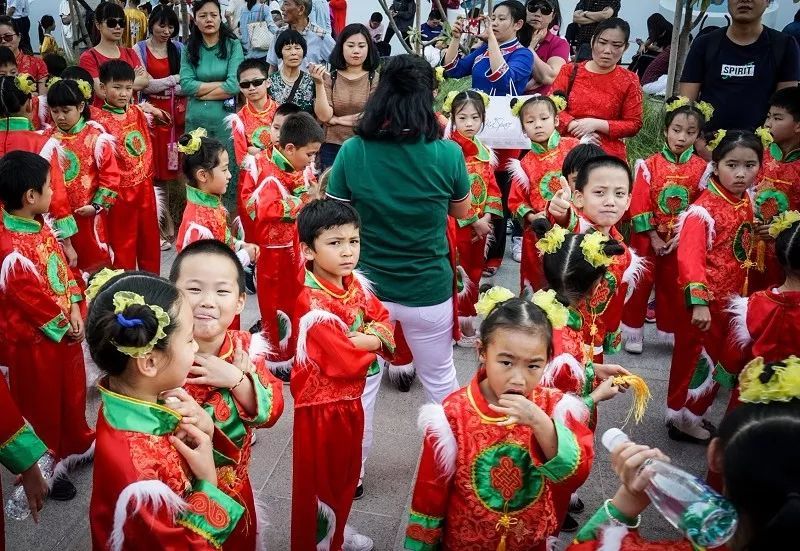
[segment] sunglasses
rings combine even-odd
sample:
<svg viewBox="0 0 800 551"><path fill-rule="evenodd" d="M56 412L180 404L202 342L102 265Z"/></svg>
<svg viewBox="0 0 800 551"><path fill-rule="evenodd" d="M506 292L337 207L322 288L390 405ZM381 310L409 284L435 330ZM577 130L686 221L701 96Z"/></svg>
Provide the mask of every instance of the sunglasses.
<svg viewBox="0 0 800 551"><path fill-rule="evenodd" d="M534 13L540 11L542 15L548 16L553 13L554 9L549 3L540 1L530 1L526 6L527 12Z"/></svg>
<svg viewBox="0 0 800 551"><path fill-rule="evenodd" d="M105 23L108 28L124 28L126 24L126 18L110 18L106 20L105 19Z"/></svg>
<svg viewBox="0 0 800 551"><path fill-rule="evenodd" d="M253 87L258 87L265 83L267 79L265 78L256 79L249 81L239 82L240 89L247 89Z"/></svg>
<svg viewBox="0 0 800 551"><path fill-rule="evenodd" d="M5 43L11 43L17 35L18 34L7 34L0 36L0 41L4 42Z"/></svg>

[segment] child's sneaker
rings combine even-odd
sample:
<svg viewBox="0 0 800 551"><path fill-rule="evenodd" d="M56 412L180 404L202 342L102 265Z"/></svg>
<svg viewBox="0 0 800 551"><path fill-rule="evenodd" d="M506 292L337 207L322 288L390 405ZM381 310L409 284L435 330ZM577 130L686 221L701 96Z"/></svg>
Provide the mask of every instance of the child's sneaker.
<svg viewBox="0 0 800 551"><path fill-rule="evenodd" d="M470 336L462 335L460 339L456 343L458 347L465 348L476 348L479 338L477 334Z"/></svg>
<svg viewBox="0 0 800 551"><path fill-rule="evenodd" d="M648 302L645 320L648 323L655 323L656 319L655 304L656 306L655 299Z"/></svg>
<svg viewBox="0 0 800 551"><path fill-rule="evenodd" d="M523 237L513 237L512 240L511 253L512 251L512 257L515 262L521 263L522 253L522 243Z"/></svg>
<svg viewBox="0 0 800 551"><path fill-rule="evenodd" d="M349 525L345 525L344 538L342 547L343 551L372 551L374 548L374 544L372 539L364 535L360 534Z"/></svg>
<svg viewBox="0 0 800 551"><path fill-rule="evenodd" d="M641 354L643 351L643 335L639 335L635 336L629 336L626 340L624 348L625 348L626 352L633 354Z"/></svg>
<svg viewBox="0 0 800 551"><path fill-rule="evenodd" d="M66 475L62 474L56 478L53 482L49 495L50 498L57 501L68 501L73 499L76 495L77 491L74 485Z"/></svg>
<svg viewBox="0 0 800 551"><path fill-rule="evenodd" d="M567 514L562 524L560 532L565 533L569 533L576 532L579 527L579 523L576 520L571 514Z"/></svg>
<svg viewBox="0 0 800 551"><path fill-rule="evenodd" d="M578 514L582 513L585 509L585 505L581 499L575 494L572 494L569 505L569 513Z"/></svg>
<svg viewBox="0 0 800 551"><path fill-rule="evenodd" d="M354 498L354 500L360 500L364 495L364 490L363 483L359 483L355 491Z"/></svg>

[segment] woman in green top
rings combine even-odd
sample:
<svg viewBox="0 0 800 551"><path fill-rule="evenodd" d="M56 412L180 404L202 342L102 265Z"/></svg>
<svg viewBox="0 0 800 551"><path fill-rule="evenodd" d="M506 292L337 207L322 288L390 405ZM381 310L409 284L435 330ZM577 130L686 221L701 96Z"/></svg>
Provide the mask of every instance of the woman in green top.
<svg viewBox="0 0 800 551"><path fill-rule="evenodd" d="M450 264L447 234L448 214L458 218L467 217L470 201L470 184L463 155L455 142L441 139L442 132L433 110L434 71L424 59L413 55L403 55L391 59L382 70L380 81L366 105L353 137L344 142L331 170L327 194L334 199L350 202L362 219L360 267L374 284L376 294L385 304L393 321L399 321L414 357L414 366L430 401L440 402L458 388L452 353L454 274ZM364 395L365 423L363 456L366 457L372 438L372 413L381 376L368 377Z"/></svg>
<svg viewBox="0 0 800 551"><path fill-rule="evenodd" d="M232 137L230 129L225 122L225 117L236 112L236 97L238 93L237 68L244 59L241 43L231 30L222 22L219 0L200 0L193 3L193 20L191 34L181 56L180 83L184 95L189 96L186 118L186 133L202 126L213 137L225 144L230 156L234 158ZM231 165L231 181L223 199L229 211L234 213L236 206L236 183L238 179L238 167Z"/></svg>

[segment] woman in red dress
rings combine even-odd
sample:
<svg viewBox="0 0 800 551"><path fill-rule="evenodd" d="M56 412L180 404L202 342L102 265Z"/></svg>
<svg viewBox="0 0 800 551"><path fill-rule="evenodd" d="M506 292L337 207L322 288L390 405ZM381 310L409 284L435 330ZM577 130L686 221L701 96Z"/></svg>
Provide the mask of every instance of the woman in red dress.
<svg viewBox="0 0 800 551"><path fill-rule="evenodd" d="M46 65L41 57L26 54L19 48L21 36L14 22L10 17L4 16L0 16L0 42L3 46L7 46L13 53L16 59L17 68L19 73L25 73L31 75L36 82L37 86L37 95L41 95L46 94L46 88L45 84L48 77L48 71Z"/></svg>

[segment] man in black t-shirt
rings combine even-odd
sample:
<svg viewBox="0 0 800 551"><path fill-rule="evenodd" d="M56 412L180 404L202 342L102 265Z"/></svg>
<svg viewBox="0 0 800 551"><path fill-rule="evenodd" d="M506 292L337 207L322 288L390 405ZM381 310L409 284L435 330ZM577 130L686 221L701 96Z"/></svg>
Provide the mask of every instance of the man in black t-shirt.
<svg viewBox="0 0 800 551"><path fill-rule="evenodd" d="M577 57L578 61L584 61L591 58L591 51L590 42L595 29L598 23L612 17L617 17L620 10L621 0L581 0L576 6L573 16L573 22L578 25L576 40Z"/></svg>
<svg viewBox="0 0 800 551"><path fill-rule="evenodd" d="M800 50L795 40L783 33L764 26L760 21L770 0L729 0L728 7L732 22L730 26L698 37L691 46L680 82L680 94L695 100L699 99L711 103L716 110L710 125L715 129L754 129L762 125L769 107L769 97L778 89L797 85L800 78Z"/></svg>

